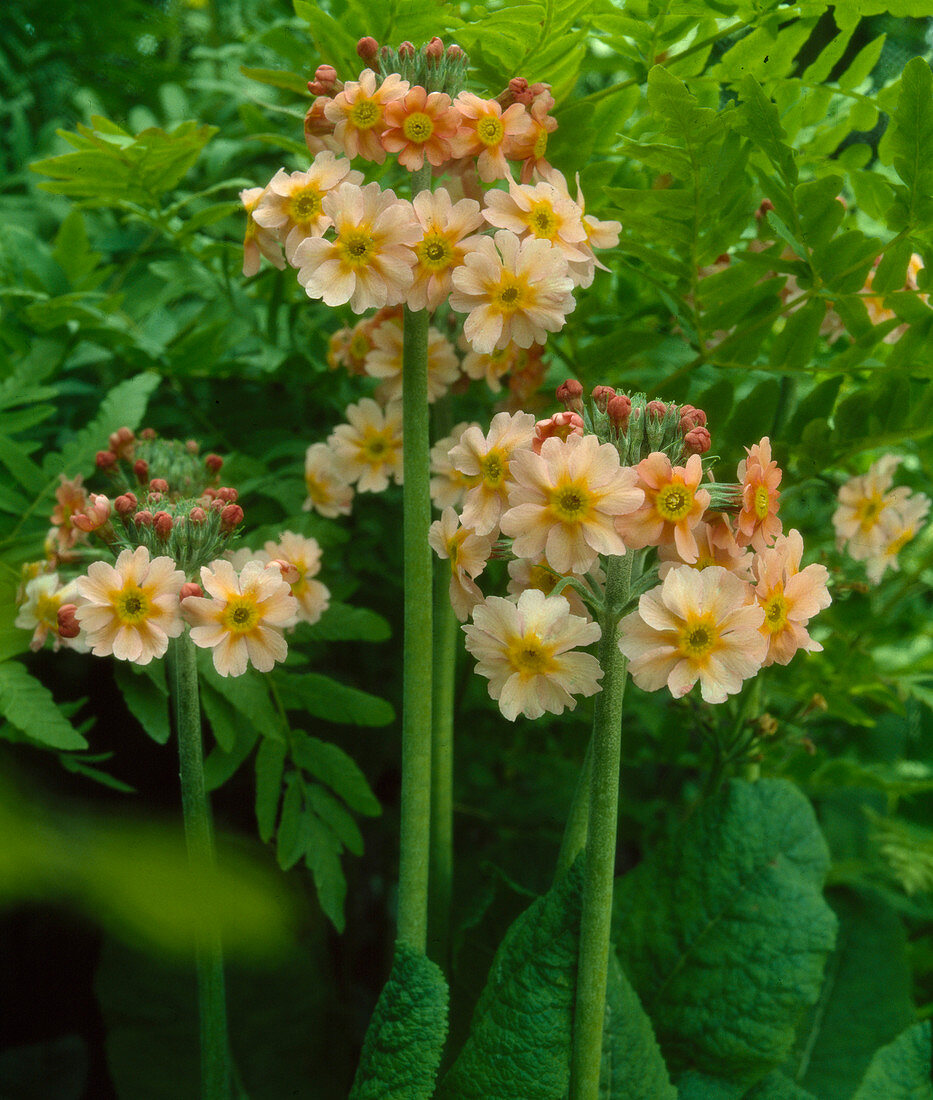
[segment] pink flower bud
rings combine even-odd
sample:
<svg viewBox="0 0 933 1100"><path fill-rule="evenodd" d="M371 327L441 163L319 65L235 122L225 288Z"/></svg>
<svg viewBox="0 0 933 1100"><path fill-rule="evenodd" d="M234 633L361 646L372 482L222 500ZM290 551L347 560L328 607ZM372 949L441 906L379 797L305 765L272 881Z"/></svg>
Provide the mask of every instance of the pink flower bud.
<svg viewBox="0 0 933 1100"><path fill-rule="evenodd" d="M117 461L117 455L109 450L104 451L98 451L95 458L95 463L98 469L105 471L109 470L114 466Z"/></svg>
<svg viewBox="0 0 933 1100"><path fill-rule="evenodd" d="M462 60L465 56L464 52L457 44L451 44L447 50L447 59L452 62Z"/></svg>
<svg viewBox="0 0 933 1100"><path fill-rule="evenodd" d="M568 379L557 388L556 393L556 398L564 405L567 410L582 413L583 409L582 398L583 388L581 383L573 379Z"/></svg>
<svg viewBox="0 0 933 1100"><path fill-rule="evenodd" d="M140 438L149 441L156 439L157 435L156 431L151 428L143 428L140 433Z"/></svg>
<svg viewBox="0 0 933 1100"><path fill-rule="evenodd" d="M444 57L445 49L443 42L439 37L435 36L426 44L424 51L425 57L438 62Z"/></svg>
<svg viewBox="0 0 933 1100"><path fill-rule="evenodd" d="M535 434L532 444L532 448L536 454L540 454L542 445L545 439L555 437L565 440L572 435L584 436L584 423L581 416L575 412L565 411L560 412L545 420L537 422L535 426Z"/></svg>
<svg viewBox="0 0 933 1100"><path fill-rule="evenodd" d="M229 487L221 487L216 490L215 494L216 498L226 503L235 503L238 499L238 492L235 488Z"/></svg>
<svg viewBox="0 0 933 1100"><path fill-rule="evenodd" d="M771 199L765 198L760 205L755 215L757 220L761 220L764 219L767 213L775 209Z"/></svg>
<svg viewBox="0 0 933 1100"><path fill-rule="evenodd" d="M603 412L606 412L608 402L616 395L616 391L611 387L599 385L595 387L592 392L592 398L598 409Z"/></svg>
<svg viewBox="0 0 933 1100"><path fill-rule="evenodd" d="M124 518L131 515L136 509L138 505L138 501L136 497L132 492L128 492L117 497L113 503L113 507L117 514Z"/></svg>
<svg viewBox="0 0 933 1100"><path fill-rule="evenodd" d="M369 35L359 40L356 47L358 56L365 62L369 63L375 59L379 50L379 45L377 41Z"/></svg>
<svg viewBox="0 0 933 1100"><path fill-rule="evenodd" d="M185 442L185 448L188 453L193 455L197 455L199 451L200 445L198 441L193 439L191 439Z"/></svg>
<svg viewBox="0 0 933 1100"><path fill-rule="evenodd" d="M129 427L123 426L115 432L110 434L109 439L110 448L117 457L127 457L131 454L133 445L135 441L135 435Z"/></svg>
<svg viewBox="0 0 933 1100"><path fill-rule="evenodd" d="M145 509L137 512L134 517L134 521L137 526L151 527L153 523L153 516L150 511Z"/></svg>
<svg viewBox="0 0 933 1100"><path fill-rule="evenodd" d="M504 106L517 102L521 103L526 106L530 106L533 100L533 95L525 78L521 77L515 77L510 80L507 89L497 98Z"/></svg>
<svg viewBox="0 0 933 1100"><path fill-rule="evenodd" d="M649 417L654 417L661 421L667 414L668 409L666 404L657 400L652 400L646 404L646 412Z"/></svg>
<svg viewBox="0 0 933 1100"><path fill-rule="evenodd" d="M269 562L269 567L274 567L278 568L284 581L289 584L294 584L300 579L300 571L293 563L283 559L274 559Z"/></svg>
<svg viewBox="0 0 933 1100"><path fill-rule="evenodd" d="M397 51L400 58L413 59L415 55L415 46L408 40L401 42Z"/></svg>
<svg viewBox="0 0 933 1100"><path fill-rule="evenodd" d="M220 513L221 525L222 530L226 532L230 532L242 522L244 517L243 509L237 504L230 503L224 506Z"/></svg>
<svg viewBox="0 0 933 1100"><path fill-rule="evenodd" d="M75 513L72 517L72 525L88 534L101 528L108 521L111 509L110 501L106 496L99 494L91 494L90 501L90 507L83 513Z"/></svg>
<svg viewBox="0 0 933 1100"><path fill-rule="evenodd" d="M223 465L223 458L215 453L210 453L205 458L205 466L213 475L219 472Z"/></svg>
<svg viewBox="0 0 933 1100"><path fill-rule="evenodd" d="M60 606L57 612L57 630L60 637L69 639L77 637L80 632L80 625L76 619L75 615L76 607L75 603L68 603Z"/></svg>
<svg viewBox="0 0 933 1100"><path fill-rule="evenodd" d="M152 492L165 493L169 492L169 486L167 480L160 478L155 478L150 483L150 489Z"/></svg>
<svg viewBox="0 0 933 1100"><path fill-rule="evenodd" d="M691 454L703 454L709 451L711 447L711 437L707 428L703 426L696 426L687 433L684 438L685 449Z"/></svg>
<svg viewBox="0 0 933 1100"><path fill-rule="evenodd" d="M195 506L190 512L188 518L191 523L197 525L203 524L207 520L207 515L203 508Z"/></svg>
<svg viewBox="0 0 933 1100"><path fill-rule="evenodd" d="M153 527L156 534L160 539L164 540L168 538L172 530L173 524L172 518L167 512L159 510L153 516Z"/></svg>
<svg viewBox="0 0 933 1100"><path fill-rule="evenodd" d="M693 428L699 426L706 426L707 422L707 418L705 412L690 405L685 405L680 407L678 411L680 418L679 426L682 433L685 435Z"/></svg>
<svg viewBox="0 0 933 1100"><path fill-rule="evenodd" d="M624 394L619 394L609 400L606 410L611 422L616 430L623 433L627 431L632 408L630 398Z"/></svg>
<svg viewBox="0 0 933 1100"><path fill-rule="evenodd" d="M179 597L180 603L189 597L203 597L203 591L200 585L195 582L185 582L181 587L179 591Z"/></svg>
<svg viewBox="0 0 933 1100"><path fill-rule="evenodd" d="M140 485L144 485L148 483L149 477L149 470L148 463L144 460L140 459L135 462L133 467L134 473Z"/></svg>

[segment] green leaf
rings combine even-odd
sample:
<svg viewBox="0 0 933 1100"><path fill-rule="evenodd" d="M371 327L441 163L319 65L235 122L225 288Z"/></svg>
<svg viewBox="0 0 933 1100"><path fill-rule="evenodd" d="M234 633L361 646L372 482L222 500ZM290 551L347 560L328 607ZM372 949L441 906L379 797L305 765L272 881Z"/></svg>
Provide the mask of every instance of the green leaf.
<svg viewBox="0 0 933 1100"><path fill-rule="evenodd" d="M740 1100L744 1091L742 1087L730 1082L718 1079L692 1071L688 1071L678 1080L678 1100Z"/></svg>
<svg viewBox="0 0 933 1100"><path fill-rule="evenodd" d="M379 998L365 1038L360 1062L348 1100L428 1100L432 1096L447 1030L447 986L440 969L423 954L416 951L403 942L397 942L390 976Z"/></svg>
<svg viewBox="0 0 933 1100"><path fill-rule="evenodd" d="M287 733L284 721L271 699L270 688L266 675L250 668L243 675L235 677L222 677L214 668L210 650L200 649L198 653L198 667L202 682L206 682L231 707L242 715L248 723L265 736L284 741Z"/></svg>
<svg viewBox="0 0 933 1100"><path fill-rule="evenodd" d="M770 361L771 367L791 371L800 371L812 365L821 328L827 314L826 301L815 297L787 317L783 328L776 338L772 346ZM750 432L750 437L756 433Z"/></svg>
<svg viewBox="0 0 933 1100"><path fill-rule="evenodd" d="M391 636L391 627L385 618L374 611L333 601L318 622L304 627L305 633L314 640L331 641L349 641L353 640L377 642L388 640Z"/></svg>
<svg viewBox="0 0 933 1100"><path fill-rule="evenodd" d="M0 666L0 713L15 727L33 741L58 749L85 749L89 746L85 739L62 714L50 691L18 661L5 661Z"/></svg>
<svg viewBox="0 0 933 1100"><path fill-rule="evenodd" d="M338 746L296 731L292 736L292 755L294 762L328 786L345 801L350 808L359 813L369 816L378 816L381 812L381 807L362 772L353 760Z"/></svg>
<svg viewBox="0 0 933 1100"><path fill-rule="evenodd" d="M361 726L382 726L394 721L394 710L388 702L369 693L343 684L319 673L280 673L275 673L275 681L282 704L286 709L302 711L310 715L333 722Z"/></svg>
<svg viewBox="0 0 933 1100"><path fill-rule="evenodd" d="M582 886L582 860L578 862L545 896L539 898L511 925L494 958L487 983L474 1012L469 1038L438 1089L438 1100L486 1100L494 1095L498 1100L550 1100L564 1095L568 1084Z"/></svg>
<svg viewBox="0 0 933 1100"><path fill-rule="evenodd" d="M255 808L260 838L264 842L270 841L275 832L275 825L282 792L282 783L287 747L282 743L269 738L263 738L256 756L256 787Z"/></svg>
<svg viewBox="0 0 933 1100"><path fill-rule="evenodd" d="M161 662L141 667L129 662L120 662L115 668L115 679L130 712L139 722L146 734L159 744L166 744L170 736L169 702L164 670Z"/></svg>
<svg viewBox="0 0 933 1100"><path fill-rule="evenodd" d="M852 1100L933 1100L933 1084L931 1080L931 1024L928 1020L909 1027L895 1040L876 1052L863 1079Z"/></svg>
<svg viewBox="0 0 933 1100"><path fill-rule="evenodd" d="M362 855L364 850L364 842L358 826L352 817L338 800L321 786L313 785L307 789L307 799L309 807L330 829L344 846L355 855Z"/></svg>
<svg viewBox="0 0 933 1100"><path fill-rule="evenodd" d="M287 870L293 866L302 858L308 845L312 819L305 808L303 785L298 774L290 773L286 780L286 785L277 837L277 860L282 870Z"/></svg>
<svg viewBox="0 0 933 1100"><path fill-rule="evenodd" d="M794 191L794 203L798 212L802 238L811 248L824 244L830 240L845 216L845 208L838 198L844 187L843 177L836 175L829 175L818 180L805 182L797 186Z"/></svg>
<svg viewBox="0 0 933 1100"><path fill-rule="evenodd" d="M774 1072L760 1082L745 1095L744 1100L817 1100L815 1095L796 1084L789 1078L778 1072ZM825 1100L821 1092L819 1100Z"/></svg>
<svg viewBox="0 0 933 1100"><path fill-rule="evenodd" d="M308 79L300 74L285 70L277 70L240 66L240 72L246 77L262 84L290 91L305 98L308 96Z"/></svg>
<svg viewBox="0 0 933 1100"><path fill-rule="evenodd" d="M777 110L774 104L765 94L753 76L747 75L740 83L741 102L735 113L733 123L740 132L762 150L779 172L785 184L792 188L797 182L797 170L793 151L785 142L786 135L781 125Z"/></svg>
<svg viewBox="0 0 933 1100"><path fill-rule="evenodd" d="M218 745L209 753L204 762L204 778L206 790L209 792L223 785L233 776L252 751L259 734L253 726L241 722L236 725L235 741L230 750L226 751Z"/></svg>
<svg viewBox="0 0 933 1100"><path fill-rule="evenodd" d="M749 1086L782 1063L789 1053L800 1013L818 998L824 962L833 945L836 920L820 893L829 857L809 803L795 786L784 780L769 779L751 783L734 780L617 883L614 904L614 936L622 964L653 1021L668 1064L674 1071L690 1067Z"/></svg>
<svg viewBox="0 0 933 1100"><path fill-rule="evenodd" d="M324 912L334 925L337 931L342 933L345 927L344 904L346 893L346 882L340 862L341 847L338 839L328 826L314 816L307 816L307 844L305 852L305 864L311 872L319 901Z"/></svg>
<svg viewBox="0 0 933 1100"><path fill-rule="evenodd" d="M841 294L854 293L862 288L875 259L883 246L877 238L871 238L857 230L849 230L842 233L812 251L812 264L815 273L819 275L829 288Z"/></svg>
<svg viewBox="0 0 933 1100"><path fill-rule="evenodd" d="M641 1005L636 994L621 969L614 951L610 951L607 995L599 1094L600 1100L677 1100L677 1091L671 1083L649 1019Z"/></svg>
<svg viewBox="0 0 933 1100"><path fill-rule="evenodd" d="M899 229L925 223L933 216L933 73L928 62L923 57L916 57L907 63L901 78L898 102L880 151L884 160L891 163L908 190L897 200L888 217L888 223L891 228Z"/></svg>
<svg viewBox="0 0 933 1100"><path fill-rule="evenodd" d="M874 1050L896 1037L915 1018L910 994L911 978L905 931L897 915L877 899L837 889L829 898L840 922L836 948L826 964L826 976L820 998L799 1030L795 1054L791 1062L794 1079L823 1100L849 1100L864 1074Z"/></svg>
<svg viewBox="0 0 933 1100"><path fill-rule="evenodd" d="M217 745L221 750L227 753L231 752L236 742L239 723L237 714L224 695L208 684L202 682L200 694L201 705L204 713L207 718Z"/></svg>

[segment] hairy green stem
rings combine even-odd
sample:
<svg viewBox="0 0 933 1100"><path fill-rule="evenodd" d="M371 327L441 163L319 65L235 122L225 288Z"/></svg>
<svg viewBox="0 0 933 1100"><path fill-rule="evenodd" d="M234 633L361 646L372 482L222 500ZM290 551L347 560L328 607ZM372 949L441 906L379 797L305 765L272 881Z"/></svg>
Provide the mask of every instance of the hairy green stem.
<svg viewBox="0 0 933 1100"><path fill-rule="evenodd" d="M603 670L602 690L596 698L593 734L593 753L580 936L580 944L571 1064L570 1100L594 1100L598 1099L609 951L618 810L622 711L628 663L618 647L618 625L629 596L632 567L632 553L608 559L605 610L601 618L600 663Z"/></svg>
<svg viewBox="0 0 933 1100"><path fill-rule="evenodd" d="M432 676L432 556L427 537L430 521L429 413L427 379L427 348L429 315L426 310L412 311L405 307L403 325L403 480L404 602L402 764L398 922L398 938L420 952L426 950L431 802ZM412 195L430 186L430 165L412 174Z"/></svg>
<svg viewBox="0 0 933 1100"><path fill-rule="evenodd" d="M216 867L210 810L205 788L196 651L189 634L185 632L170 643L169 655L170 685L173 700L179 754L182 801L185 834L190 866L197 882L209 886ZM230 1073L222 948L219 931L212 916L205 916L196 944L196 965L199 1008L202 1091L203 1100L228 1100L230 1093ZM211 913L209 904L204 912Z"/></svg>

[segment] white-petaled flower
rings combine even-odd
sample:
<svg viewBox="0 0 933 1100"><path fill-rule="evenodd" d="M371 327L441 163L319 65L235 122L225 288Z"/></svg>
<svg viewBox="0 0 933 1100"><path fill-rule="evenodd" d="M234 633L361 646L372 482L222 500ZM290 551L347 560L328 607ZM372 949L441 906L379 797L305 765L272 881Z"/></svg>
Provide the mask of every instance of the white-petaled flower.
<svg viewBox="0 0 933 1100"><path fill-rule="evenodd" d="M502 412L493 417L489 431L484 437L480 427L469 427L462 435L458 444L449 451L450 459L456 469L467 477L477 479L466 495L462 518L463 523L480 534L496 534L498 530L500 517L507 504L509 485L509 463L514 450L531 447L535 422L534 414L520 412L513 414Z"/></svg>
<svg viewBox="0 0 933 1100"><path fill-rule="evenodd" d="M510 232L500 229L493 240L483 237L452 275L454 291L450 299L451 309L468 315L464 325L464 335L475 350L487 353L513 342L523 348L546 341L546 333L560 331L567 315L574 310L573 283L567 273L567 263L561 252L547 241L534 238L520 239Z"/></svg>
<svg viewBox="0 0 933 1100"><path fill-rule="evenodd" d="M247 225L244 237L243 275L249 277L258 273L261 266L261 258L265 257L277 268L281 270L285 268L286 264L281 252L281 236L276 232L264 228L254 219L254 214L265 192L264 188L258 187L240 191L239 196L247 215Z"/></svg>
<svg viewBox="0 0 933 1100"><path fill-rule="evenodd" d="M877 556L885 540L885 527L883 520L892 510L895 514L911 493L908 487L891 488L894 472L901 460L899 455L885 454L863 475L852 478L841 487L838 494L838 507L831 518L836 532L836 545L840 550L845 546L847 553L855 560L865 560Z"/></svg>
<svg viewBox="0 0 933 1100"><path fill-rule="evenodd" d="M368 309L401 304L412 284L415 255L411 247L420 239L421 231L411 204L397 198L393 191L383 189L375 182L362 187L352 183L343 183L323 197L323 211L332 221L336 238L333 242L323 237L306 238L297 245L292 262L299 268L298 279L309 297L323 300L329 307L348 303L357 315Z"/></svg>
<svg viewBox="0 0 933 1100"><path fill-rule="evenodd" d="M339 515L349 515L352 509L353 489L340 472L334 453L326 443L311 444L306 452L305 467L305 481L308 495L303 505L303 510L316 510L320 515L330 518L334 518Z"/></svg>
<svg viewBox="0 0 933 1100"><path fill-rule="evenodd" d="M297 579L289 582L292 595L298 603L298 620L313 624L317 622L330 604L330 591L321 581L313 579L320 571L321 549L316 539L285 530L277 541L266 541L264 548L271 561L285 562L297 571Z"/></svg>
<svg viewBox="0 0 933 1100"><path fill-rule="evenodd" d="M463 422L453 428L450 435L438 440L430 450L430 467L432 475L430 483L430 493L433 505L441 510L448 507L459 508L462 504L466 493L478 480L477 476L470 477L457 470L450 457L450 451L460 440L463 433L470 427L479 428L479 424Z"/></svg>
<svg viewBox="0 0 933 1100"><path fill-rule="evenodd" d="M894 571L899 571L898 555L903 547L915 537L930 509L930 500L924 493L913 493L894 508L890 508L881 514L880 522L884 535L875 554L866 559L866 571L869 581L876 584L880 581L885 571L890 568Z"/></svg>
<svg viewBox="0 0 933 1100"><path fill-rule="evenodd" d="M147 664L155 657L163 657L168 647L168 640L181 634L183 626L179 608L179 591L186 577L171 558L162 556L151 559L147 547L141 546L134 551L123 549L113 566L103 562L91 563L86 576L76 579L77 592L86 602L76 607L75 616L85 633L86 641L94 654Z"/></svg>
<svg viewBox="0 0 933 1100"><path fill-rule="evenodd" d="M222 676L242 676L250 663L261 672L270 672L275 663L283 661L288 653L282 630L296 621L298 605L278 567L262 561L248 562L238 574L230 562L219 558L200 570L202 587L212 598L189 596L182 603L182 613L191 626L191 639L198 647L211 648L215 670Z"/></svg>
<svg viewBox="0 0 933 1100"><path fill-rule="evenodd" d="M515 603L499 597L490 597L473 610L473 624L464 626L467 648L477 659L477 673L489 679L489 695L497 700L504 716L513 722L520 714L536 719L547 711L556 714L576 706L575 695L591 696L599 691L602 671L595 656L574 651L598 640L601 632L598 624L570 614L569 602L561 596L547 597L538 589L527 589Z"/></svg>
<svg viewBox="0 0 933 1100"><path fill-rule="evenodd" d="M585 239L576 246L585 254L583 260L569 260L568 265L569 273L576 287L587 288L593 283L596 268L606 271L610 270L597 259L594 250L613 248L618 245L622 227L620 222L613 220L600 220L585 214L585 201L578 174L576 179L577 189L575 204L580 212ZM548 166L536 170L536 174L569 198L569 189L562 173L552 167Z"/></svg>
<svg viewBox="0 0 933 1100"><path fill-rule="evenodd" d="M446 507L440 519L431 524L428 536L429 543L441 559L449 559L451 570L449 593L452 606L458 619L463 623L469 618L473 607L484 598L474 579L483 572L492 550L492 539L488 536L478 536L470 529L462 526L453 508Z"/></svg>
<svg viewBox="0 0 933 1100"><path fill-rule="evenodd" d="M397 402L383 410L372 398L363 398L358 403L347 407L347 424L337 426L328 441L335 456L338 469L350 484L355 484L358 492L380 492L388 488L390 476L398 484L402 483L403 474L402 453L402 408Z"/></svg>

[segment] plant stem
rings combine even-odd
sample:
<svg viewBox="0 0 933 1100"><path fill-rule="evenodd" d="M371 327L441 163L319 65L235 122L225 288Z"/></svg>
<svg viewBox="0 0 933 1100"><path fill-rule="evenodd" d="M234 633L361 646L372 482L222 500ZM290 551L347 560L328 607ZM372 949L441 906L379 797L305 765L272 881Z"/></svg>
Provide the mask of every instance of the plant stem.
<svg viewBox="0 0 933 1100"><path fill-rule="evenodd" d="M453 874L453 809L454 699L456 654L460 631L449 597L449 570L446 562L435 562L434 617L433 717L431 806L429 924L430 956L446 973L449 969L450 933L450 914Z"/></svg>
<svg viewBox="0 0 933 1100"><path fill-rule="evenodd" d="M405 307L403 327L403 478L404 604L402 758L398 938L422 953L426 949L431 801L432 673L432 556L427 537L430 524L429 411L427 396L427 348L429 313L425 310L414 312ZM430 166L412 174L412 195L430 186Z"/></svg>
<svg viewBox="0 0 933 1100"><path fill-rule="evenodd" d="M599 658L604 673L601 692L596 699L593 734L593 755L580 936L580 946L571 1066L570 1100L594 1100L598 1099L609 951L618 810L622 711L628 663L617 646L618 626L631 586L632 552L608 559L606 593Z"/></svg>
<svg viewBox="0 0 933 1100"><path fill-rule="evenodd" d="M199 696L195 646L186 632L170 642L169 656L170 684L173 699L178 743L183 814L189 862L197 884L210 884L215 868L215 859L210 810L204 782ZM199 930L196 948L196 966L199 1007L202 1092L203 1100L228 1100L230 1093L230 1076L222 948L219 931L215 924L210 905L205 905L205 923Z"/></svg>
<svg viewBox="0 0 933 1100"><path fill-rule="evenodd" d="M570 868L579 853L586 845L592 779L593 737L589 740L575 790L558 857L555 873L555 881L563 876Z"/></svg>

